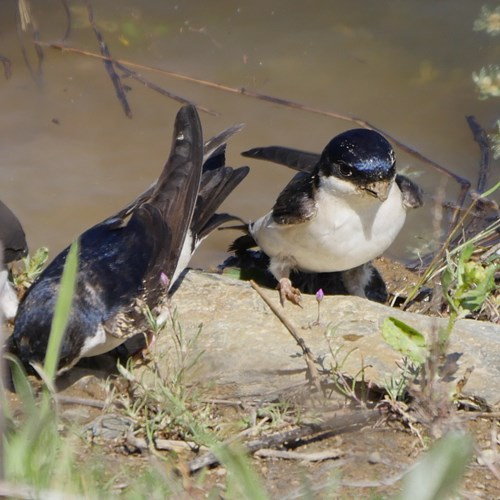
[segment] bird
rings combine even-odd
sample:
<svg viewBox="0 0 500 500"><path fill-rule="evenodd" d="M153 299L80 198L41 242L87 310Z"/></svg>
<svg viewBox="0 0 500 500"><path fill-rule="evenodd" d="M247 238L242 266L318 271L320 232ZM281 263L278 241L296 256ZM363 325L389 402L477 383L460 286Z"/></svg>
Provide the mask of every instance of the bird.
<svg viewBox="0 0 500 500"><path fill-rule="evenodd" d="M75 291L66 329L62 340L58 369L58 376L70 369L83 357L91 357L110 351L131 337L148 329L144 310L159 311L165 306L168 293L187 264L193 252L210 231L227 220L232 220L232 215L214 213L223 201L248 173L249 167L234 169L225 165L225 141L242 127L236 126L226 130L204 145L200 120L195 107L187 104L179 110L176 116L170 155L157 181L122 210L90 228L79 236L78 266ZM41 364L45 357L55 304L69 247L55 257L27 291L19 306L12 335L8 339L8 350L19 358L28 371L33 372L33 365Z"/></svg>
<svg viewBox="0 0 500 500"><path fill-rule="evenodd" d="M16 261L27 255L28 251L28 247L24 230L19 220L13 212L0 200L0 240L3 246L3 260L5 264Z"/></svg>
<svg viewBox="0 0 500 500"><path fill-rule="evenodd" d="M16 314L19 301L16 293L8 279L9 272L6 265L12 262L19 260L27 255L28 251L28 247L24 230L19 220L11 210L0 200L0 244L2 248L0 259L0 316L6 320L10 320L14 318Z"/></svg>
<svg viewBox="0 0 500 500"><path fill-rule="evenodd" d="M287 300L300 306L301 292L292 286L290 275L292 271L311 273L326 273L341 272L342 281L349 294L366 297L366 288L373 278L374 268L370 261L382 254L393 242L404 225L407 210L423 205L421 189L408 178L396 173L395 153L390 143L379 132L369 129L358 128L348 130L333 137L320 154L277 146L255 148L241 153L246 157L268 160L286 165L299 171L280 193L271 211L245 227L247 233L234 241L229 249L239 251L258 245L270 259L269 270L277 280L282 306Z"/></svg>

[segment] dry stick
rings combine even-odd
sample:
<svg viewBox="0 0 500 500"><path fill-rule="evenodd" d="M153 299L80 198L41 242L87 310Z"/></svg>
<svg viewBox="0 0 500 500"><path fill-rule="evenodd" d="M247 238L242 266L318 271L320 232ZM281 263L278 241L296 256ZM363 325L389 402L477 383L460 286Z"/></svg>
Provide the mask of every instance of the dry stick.
<svg viewBox="0 0 500 500"><path fill-rule="evenodd" d="M102 409L106 408L106 403L102 401L94 399L77 397L70 396L57 394L55 396L57 403L67 405L74 405L87 406Z"/></svg>
<svg viewBox="0 0 500 500"><path fill-rule="evenodd" d="M118 98L127 117L131 119L132 114L121 79L114 69L113 62L107 45L95 22L93 14L93 10L89 0L85 0L88 13L88 18L97 39L99 45L99 49L104 59L104 65L113 84Z"/></svg>
<svg viewBox="0 0 500 500"><path fill-rule="evenodd" d="M465 117L473 135L473 137L479 146L480 150L481 156L477 186L477 192L482 193L486 190L488 181L490 166L490 161L491 157L490 152L490 142L487 134L483 128L479 125L474 116L470 115Z"/></svg>
<svg viewBox="0 0 500 500"><path fill-rule="evenodd" d="M329 437L333 434L339 434L347 432L354 427L358 427L376 421L380 416L380 411L375 409L346 414L328 419L324 422L304 425L294 430L273 434L244 444L244 448L248 453L252 454L261 449L266 448L275 448L281 446L286 443L291 443L311 437L315 435L327 434ZM211 452L190 461L188 465L190 473L194 473L203 468L214 466L220 463L217 457Z"/></svg>
<svg viewBox="0 0 500 500"><path fill-rule="evenodd" d="M197 105L191 101L185 98L172 93L160 86L146 79L136 72L128 68L124 65L120 63L115 63L115 66L132 78L136 80L145 86L145 87L150 88L155 91L182 104L195 104L198 109L207 113L213 116L220 116L220 113L200 105Z"/></svg>
<svg viewBox="0 0 500 500"><path fill-rule="evenodd" d="M315 462L333 459L337 459L343 456L345 453L338 449L332 449L311 453L307 453L263 448L255 452L255 455L262 458L276 458L288 460L295 460L311 462Z"/></svg>
<svg viewBox="0 0 500 500"><path fill-rule="evenodd" d="M66 41L69 37L71 33L72 27L72 21L71 12L67 2L67 0L61 0L62 5L65 13L67 23L65 32L62 38L62 41Z"/></svg>
<svg viewBox="0 0 500 500"><path fill-rule="evenodd" d="M18 4L16 29L20 44L23 58L34 81L40 85L42 78L42 65L44 58L43 48L39 38L39 32L37 28L36 23L30 11L30 5L28 0L19 0ZM33 42L38 63L36 70L34 70L29 60L28 54L23 39L22 32L29 31L32 36Z"/></svg>
<svg viewBox="0 0 500 500"><path fill-rule="evenodd" d="M315 364L315 358L310 350L306 345L303 339L298 334L295 328L275 305L263 292L259 285L258 285L253 280L249 280L252 287L266 303L290 333L302 350L304 355L308 370L308 377L309 379L320 393L322 392L320 377Z"/></svg>
<svg viewBox="0 0 500 500"><path fill-rule="evenodd" d="M470 188L470 182L466 179L450 171L441 165L420 153L416 150L409 146L365 120L359 118L323 110L286 99L271 96L243 88L236 88L162 69L157 67L135 63L126 60L118 59L114 59L97 54L93 52L75 48L52 42L36 42L40 45L63 51L73 52L78 54L122 64L144 70L155 72L193 83L228 92L258 99L282 106L309 112L354 123L365 128L369 128L377 131L395 143L403 150L422 161L430 165L438 171L452 178L461 185L461 195L459 198L459 205L462 205L466 195Z"/></svg>
<svg viewBox="0 0 500 500"><path fill-rule="evenodd" d="M0 54L0 64L1 62L4 68L4 74L6 79L10 78L12 74L12 69L11 71L12 65L10 59Z"/></svg>

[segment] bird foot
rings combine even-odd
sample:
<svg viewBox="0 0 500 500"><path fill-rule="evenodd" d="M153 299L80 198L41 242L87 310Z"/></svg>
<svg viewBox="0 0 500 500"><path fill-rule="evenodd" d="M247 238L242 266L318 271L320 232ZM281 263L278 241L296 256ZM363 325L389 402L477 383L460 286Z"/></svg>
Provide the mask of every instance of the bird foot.
<svg viewBox="0 0 500 500"><path fill-rule="evenodd" d="M302 301L301 295L300 291L292 286L291 279L285 278L280 279L277 287L279 291L280 295L280 301L282 306L284 307L286 300L287 300L298 306L302 307L301 303Z"/></svg>

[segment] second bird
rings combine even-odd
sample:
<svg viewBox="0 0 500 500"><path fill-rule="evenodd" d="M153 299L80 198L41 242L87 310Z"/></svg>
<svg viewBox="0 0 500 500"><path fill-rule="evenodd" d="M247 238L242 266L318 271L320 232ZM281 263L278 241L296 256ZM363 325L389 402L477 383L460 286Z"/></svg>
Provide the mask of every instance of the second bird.
<svg viewBox="0 0 500 500"><path fill-rule="evenodd" d="M177 113L170 156L157 182L122 211L89 229L79 237L79 258L76 288L67 327L62 342L59 367L59 373L72 367L80 358L93 356L109 351L134 335L147 330L145 308L160 311L165 303L169 289L186 265L199 242L213 229L232 217L225 214L214 214L220 204L248 173L248 168L233 169L224 165L224 142L241 127L230 128L204 145L199 117L194 106L185 106ZM8 349L18 356L28 369L35 363L42 363L45 357L58 290L68 248L58 255L38 278L24 296L17 314L14 331L8 342Z"/></svg>
<svg viewBox="0 0 500 500"><path fill-rule="evenodd" d="M347 291L352 295L365 296L364 289L370 277L370 267L365 265L383 253L393 242L404 225L407 209L420 206L421 198L419 188L403 176L397 176L394 152L389 142L379 133L365 129L352 129L338 135L327 144L321 155L279 147L259 148L242 153L246 156L276 161L301 170L282 191L271 211L248 226L248 235L235 240L232 249L241 249L252 246L252 240L270 257L270 272L277 278L282 305L287 300L299 305L301 300L300 292L291 285L290 273L294 270L310 273L343 272L342 278Z"/></svg>

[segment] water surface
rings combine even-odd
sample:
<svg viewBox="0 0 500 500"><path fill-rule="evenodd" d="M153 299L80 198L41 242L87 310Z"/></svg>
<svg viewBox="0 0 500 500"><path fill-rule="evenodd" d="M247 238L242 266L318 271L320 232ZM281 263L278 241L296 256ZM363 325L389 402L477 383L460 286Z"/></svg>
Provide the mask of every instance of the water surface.
<svg viewBox="0 0 500 500"><path fill-rule="evenodd" d="M499 115L498 97L479 101L471 73L500 60L499 40L471 29L482 4L465 0L350 1L344 0L232 2L94 0L94 16L115 57L238 88L242 87L328 111L360 117L461 176L476 180L480 152L465 121L465 115L474 115L482 126L490 128ZM23 60L16 28L16 1L0 1L0 53L12 60L12 78L0 78L0 196L18 215L26 230L31 249L48 245L53 256L85 229L124 206L156 178L169 152L173 119L180 104L128 79L132 119L125 117L101 60L46 48L42 80L36 83ZM246 122L245 130L233 139L228 149L229 164L236 166L248 163L238 153L253 146L279 144L319 152L335 134L353 127L352 123L249 98L139 69L142 75L173 92L218 112L219 116L201 115L205 136L209 136L234 123ZM440 185L445 185L449 200L457 194L457 184L403 151L396 148L399 169L405 169L426 191L427 208L409 214L406 227L389 253L402 259L418 248L423 248L432 235L432 197ZM251 162L252 172L223 207L246 219L254 219L268 210L293 172L265 162ZM67 27L60 1L33 2L32 9L43 41L59 41ZM88 25L84 2L71 1L73 20L70 36L64 44L98 53L96 38ZM209 267L221 261L233 234L226 231L211 235L194 258L193 265ZM493 164L494 178L498 179L498 162ZM27 41L31 62L34 53Z"/></svg>

